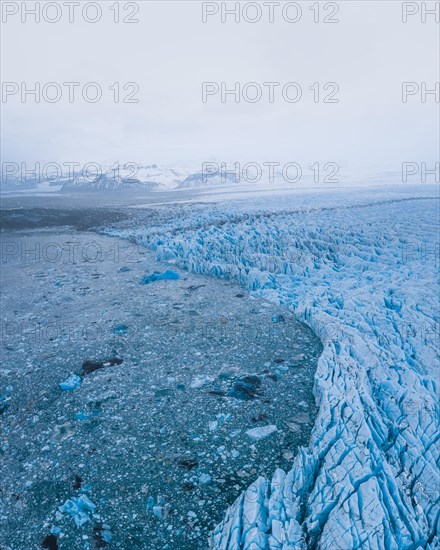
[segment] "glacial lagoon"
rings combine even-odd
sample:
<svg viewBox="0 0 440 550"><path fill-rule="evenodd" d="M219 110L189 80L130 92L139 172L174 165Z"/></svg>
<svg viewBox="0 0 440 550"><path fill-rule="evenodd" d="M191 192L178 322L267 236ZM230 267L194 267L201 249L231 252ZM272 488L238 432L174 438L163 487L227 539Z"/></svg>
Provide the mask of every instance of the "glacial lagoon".
<svg viewBox="0 0 440 550"><path fill-rule="evenodd" d="M277 467L289 470L299 445L307 445L316 413L312 390L317 361L323 349L317 336L286 309L249 294L234 283L193 274L157 262L153 253L129 242L66 226L3 232L3 261L1 405L1 547L15 549L59 548L68 550L101 548L186 549L206 548L209 533L242 491L260 475L270 477Z"/></svg>

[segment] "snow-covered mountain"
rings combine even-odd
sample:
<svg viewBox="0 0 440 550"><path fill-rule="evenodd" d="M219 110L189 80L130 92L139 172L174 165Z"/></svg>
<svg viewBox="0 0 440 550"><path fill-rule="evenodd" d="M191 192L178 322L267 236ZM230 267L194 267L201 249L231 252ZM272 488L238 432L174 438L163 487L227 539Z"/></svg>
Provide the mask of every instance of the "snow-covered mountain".
<svg viewBox="0 0 440 550"><path fill-rule="evenodd" d="M63 184L63 191L76 190L109 191L124 190L165 190L174 189L180 185L188 176L188 172L178 169L166 167L161 167L155 164L149 165L142 165L134 163L128 163L122 166L104 168L101 176L96 178L81 173L70 179Z"/></svg>
<svg viewBox="0 0 440 550"><path fill-rule="evenodd" d="M223 178L220 172L204 174L200 165L193 165L193 169L177 167L160 166L156 164L146 165L135 163L128 163L124 165L110 164L99 167L95 165L85 166L70 174L67 168L57 177L40 174L33 175L22 178L19 172L13 175L3 176L1 183L1 190L5 192L16 191L42 191L46 192L55 191L129 191L133 190L156 191L163 191L177 189L192 189L235 184L236 180L233 174L225 174Z"/></svg>
<svg viewBox="0 0 440 550"><path fill-rule="evenodd" d="M228 185L236 183L235 176L232 174L226 174L225 173L223 177L220 173L206 174L202 172L196 172L198 173L191 174L181 182L178 187L184 189L211 187L223 185Z"/></svg>

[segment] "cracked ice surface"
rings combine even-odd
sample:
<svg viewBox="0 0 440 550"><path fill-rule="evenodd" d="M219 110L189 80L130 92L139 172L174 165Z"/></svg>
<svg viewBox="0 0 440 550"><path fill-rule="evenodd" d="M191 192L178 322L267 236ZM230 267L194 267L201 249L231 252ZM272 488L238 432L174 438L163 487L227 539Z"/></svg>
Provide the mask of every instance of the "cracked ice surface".
<svg viewBox="0 0 440 550"><path fill-rule="evenodd" d="M238 280L242 285L268 299L288 306L321 337L325 348L318 365L314 389L319 411L308 448L300 449L288 474L276 469L271 481L260 477L233 504L210 537L212 549L296 549L303 548L342 549L439 549L439 440L438 419L439 369L438 345L439 329L438 273L439 257L439 203L433 192L403 195L401 189L377 196L371 192L355 202L340 195L332 201L322 200L322 209L307 210L307 198L297 210L289 212L284 201L265 201L264 206L241 202L178 209L153 230L119 229L116 233L154 248L159 259L171 261L198 273Z"/></svg>

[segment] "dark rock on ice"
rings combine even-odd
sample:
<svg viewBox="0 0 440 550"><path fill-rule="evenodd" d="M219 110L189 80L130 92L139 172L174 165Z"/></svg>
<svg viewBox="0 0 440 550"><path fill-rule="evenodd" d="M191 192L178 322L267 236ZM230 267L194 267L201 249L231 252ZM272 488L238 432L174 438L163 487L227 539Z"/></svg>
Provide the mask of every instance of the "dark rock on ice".
<svg viewBox="0 0 440 550"><path fill-rule="evenodd" d="M187 290L194 291L198 290L198 289L206 286L205 284L202 284L198 285L189 285L191 286L187 287Z"/></svg>
<svg viewBox="0 0 440 550"><path fill-rule="evenodd" d="M177 460L177 464L183 468L190 470L192 469L198 465L198 461L194 459L190 458L185 458Z"/></svg>
<svg viewBox="0 0 440 550"><path fill-rule="evenodd" d="M79 475L75 475L75 479L72 485L72 486L74 490L79 490L81 487L82 483L82 479Z"/></svg>
<svg viewBox="0 0 440 550"><path fill-rule="evenodd" d="M226 392L224 390L218 389L213 389L208 391L208 394L222 397L226 396Z"/></svg>
<svg viewBox="0 0 440 550"><path fill-rule="evenodd" d="M119 358L115 358L110 358L105 360L99 361L94 361L86 360L82 363L83 374L88 375L96 370L108 367L122 364L123 360Z"/></svg>
<svg viewBox="0 0 440 550"><path fill-rule="evenodd" d="M231 389L229 390L228 395L237 399L246 400L250 400L255 399L260 392L260 389L262 384L261 380L258 376L254 375L247 375L235 381Z"/></svg>
<svg viewBox="0 0 440 550"><path fill-rule="evenodd" d="M48 534L44 539L42 543L42 548L44 548L50 550L58 550L58 542L56 536L52 534Z"/></svg>
<svg viewBox="0 0 440 550"><path fill-rule="evenodd" d="M254 422L258 422L267 420L268 417L267 416L265 413L261 413L257 415L252 417L251 420Z"/></svg>

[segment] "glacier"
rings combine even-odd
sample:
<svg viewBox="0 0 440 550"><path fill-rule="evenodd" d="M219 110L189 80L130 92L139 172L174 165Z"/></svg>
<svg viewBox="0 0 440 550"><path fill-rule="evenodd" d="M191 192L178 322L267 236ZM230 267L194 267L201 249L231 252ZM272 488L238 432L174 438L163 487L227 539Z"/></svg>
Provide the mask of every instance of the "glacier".
<svg viewBox="0 0 440 550"><path fill-rule="evenodd" d="M143 227L141 213L138 222L105 229L106 234L117 235L155 250L158 259L197 273L237 280L242 286L272 302L289 307L298 318L310 326L322 340L324 350L318 364L314 392L319 410L308 448L300 448L289 471L275 470L271 479L257 478L226 512L223 520L213 531L209 543L212 549L236 550L359 549L440 549L440 502L438 401L439 393L439 329L440 315L438 286L440 209L437 186L422 188L374 188L357 193L306 193L291 197L268 197L173 206L157 214L158 222Z"/></svg>

